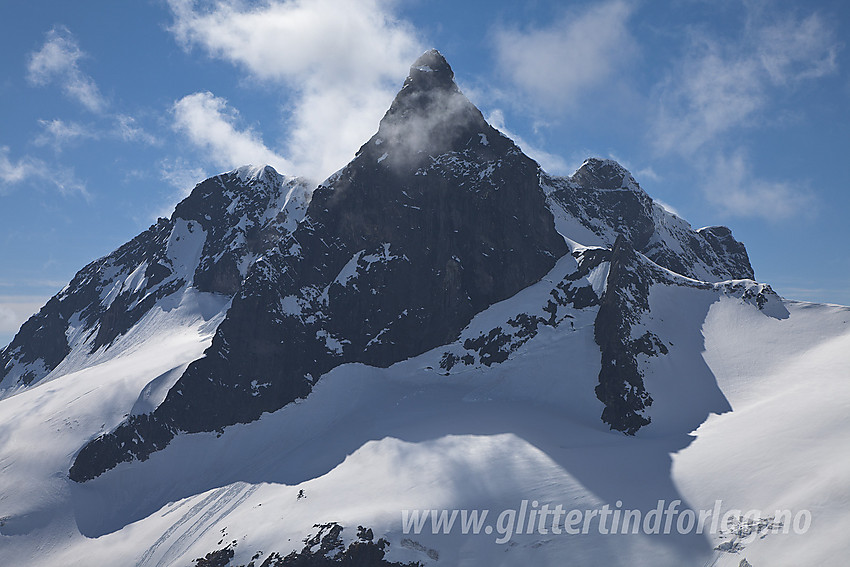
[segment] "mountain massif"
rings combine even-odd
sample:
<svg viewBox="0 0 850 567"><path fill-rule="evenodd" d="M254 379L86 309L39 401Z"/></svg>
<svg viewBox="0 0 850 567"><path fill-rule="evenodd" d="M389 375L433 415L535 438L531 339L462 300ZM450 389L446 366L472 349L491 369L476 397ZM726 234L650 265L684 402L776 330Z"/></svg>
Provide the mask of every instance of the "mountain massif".
<svg viewBox="0 0 850 567"><path fill-rule="evenodd" d="M569 178L550 175L486 120L455 84L452 68L435 49L420 56L374 134L347 165L317 186L266 167L247 166L200 182L172 213L111 254L86 266L29 321L0 353L0 562L80 566L93 556L100 565L477 565L562 564L568 556L585 565L738 565L746 553L755 567L790 556L825 562L847 547L830 525L845 526L829 495L847 494L848 480L830 483L820 465L846 445L848 387L835 384L848 360L848 308L788 302L755 278L745 247L723 225L695 229L653 201L628 171L612 160L590 158ZM402 533L402 510L510 509L526 499L585 507L616 505L647 510L672 499L705 509L726 498L728 507L767 510L820 507L812 533L744 539L740 522L711 534L557 536L528 531L504 546L482 536ZM791 455L809 435L818 435L826 450L806 453L814 481L804 488ZM800 394L800 378L818 373Z"/></svg>

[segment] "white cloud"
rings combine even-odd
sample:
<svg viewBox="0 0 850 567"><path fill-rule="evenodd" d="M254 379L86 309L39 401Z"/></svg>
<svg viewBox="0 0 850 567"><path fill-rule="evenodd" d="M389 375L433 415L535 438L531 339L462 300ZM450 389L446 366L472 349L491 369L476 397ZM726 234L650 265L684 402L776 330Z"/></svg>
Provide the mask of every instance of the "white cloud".
<svg viewBox="0 0 850 567"><path fill-rule="evenodd" d="M726 214L737 216L754 216L773 221L781 220L796 216L810 216L815 212L816 202L813 196L803 187L787 182L762 180L754 176L746 154L742 149L730 156L720 155L704 171L705 182L703 186L707 199Z"/></svg>
<svg viewBox="0 0 850 567"><path fill-rule="evenodd" d="M777 88L798 86L802 81L822 77L837 70L836 58L840 45L830 27L816 13L804 19L786 17L779 21L765 21L763 13L749 6L750 11L746 25L739 38L723 41L695 33L689 51L679 62L676 69L658 89L658 107L653 132L654 143L660 152L690 155L734 129L759 124L762 113L774 98Z"/></svg>
<svg viewBox="0 0 850 567"><path fill-rule="evenodd" d="M668 81L663 88L654 129L655 146L663 153L674 152L687 155L692 154L708 142L735 126L742 126L750 116L765 104L764 86L758 76L758 68L755 59L728 59L723 57L715 46L708 46L708 52L683 64L682 75Z"/></svg>
<svg viewBox="0 0 850 567"><path fill-rule="evenodd" d="M253 8L236 1L218 1L212 11L196 12L192 0L171 0L170 4L175 14L174 33L186 45L199 44L214 55L244 66L256 76L269 79L286 80L308 77L332 83L371 84L388 76L392 80L398 80L397 71L407 69L411 49L417 48L407 25L392 18L388 12L390 3L378 0L365 0L355 3L342 0L272 0Z"/></svg>
<svg viewBox="0 0 850 567"><path fill-rule="evenodd" d="M39 120L42 131L32 142L37 146L51 146L55 151L59 152L66 146L82 140L94 140L106 138L115 139L127 142L136 142L148 145L159 145L159 140L138 125L135 119L131 116L122 114L108 116L112 123L110 127L105 127L58 119L46 120Z"/></svg>
<svg viewBox="0 0 850 567"><path fill-rule="evenodd" d="M16 162L9 159L9 147L0 147L0 182L7 186L19 183L31 176L36 169L37 163L31 158L24 158Z"/></svg>
<svg viewBox="0 0 850 567"><path fill-rule="evenodd" d="M160 177L179 191L180 198L187 196L195 185L208 177L207 171L193 164L182 158L176 158L174 159L164 159L159 163L160 171Z"/></svg>
<svg viewBox="0 0 850 567"><path fill-rule="evenodd" d="M345 0L271 0L258 6L250 6L236 0L224 0L202 9L190 0L169 0L175 19L171 30L185 47L199 46L209 54L239 66L258 79L287 85L295 95L284 152L293 168L285 172L321 179L348 162L359 147L373 134L382 115L386 111L410 64L422 52L411 26L392 17L391 2L380 0L349 1Z"/></svg>
<svg viewBox="0 0 850 567"><path fill-rule="evenodd" d="M60 119L54 119L52 120L38 120L43 130L44 131L35 138L34 144L38 146L44 146L48 145L52 146L55 150L60 151L66 145L80 140L96 138L98 134L84 125L74 122L67 122Z"/></svg>
<svg viewBox="0 0 850 567"><path fill-rule="evenodd" d="M28 78L33 85L46 85L56 80L61 86L66 95L75 100L91 111L97 113L102 112L107 105L95 82L91 77L79 69L78 61L86 55L80 49L75 39L68 29L62 26L56 26L48 33L46 41L41 49L31 54L28 65Z"/></svg>
<svg viewBox="0 0 850 567"><path fill-rule="evenodd" d="M786 18L778 22L759 27L756 23L754 33L757 56L773 84L785 84L824 76L833 73L837 68L837 55L841 45L837 41L831 28L817 13L803 19Z"/></svg>
<svg viewBox="0 0 850 567"><path fill-rule="evenodd" d="M126 142L137 142L149 145L155 145L159 144L159 140L154 136L143 129L142 127L138 126L135 118L131 116L123 114L116 114L114 117L115 124L114 131L114 135Z"/></svg>
<svg viewBox="0 0 850 567"><path fill-rule="evenodd" d="M62 195L69 195L73 193L78 193L86 198L90 197L83 183L77 180L72 170L58 167L52 166L40 159L29 156L25 156L15 161L9 157L9 148L5 146L0 146L0 193L8 192L18 185L24 184L37 185L49 184L54 186Z"/></svg>
<svg viewBox="0 0 850 567"><path fill-rule="evenodd" d="M636 171L635 176L639 179L637 180L647 179L651 181L658 182L662 180L662 177L650 166L648 166L643 168Z"/></svg>
<svg viewBox="0 0 850 567"><path fill-rule="evenodd" d="M236 128L239 118L238 112L228 106L227 101L208 92L202 92L185 96L174 104L175 128L184 133L194 145L202 149L208 160L217 167L232 168L247 164L268 164L283 172L290 170L291 166L286 159L267 148L259 136L249 128L240 130Z"/></svg>
<svg viewBox="0 0 850 567"><path fill-rule="evenodd" d="M658 153L678 155L690 161L706 179L703 188L708 199L726 214L761 217L774 220L814 214L816 201L803 184L764 180L755 175L743 148L730 153L728 140L766 124L780 113L770 111L782 92L800 88L804 83L833 73L837 69L836 56L841 47L831 27L817 13L804 18L780 14L757 2L744 2L745 24L737 37L722 40L693 32L690 46L675 68L657 90L658 105L652 130L652 141Z"/></svg>
<svg viewBox="0 0 850 567"><path fill-rule="evenodd" d="M116 138L128 142L138 142L149 145L157 144L158 140L139 126L131 115L107 113L108 102L102 95L94 80L80 69L79 61L86 56L69 30L63 26L57 26L47 33L46 41L39 50L29 55L27 78L31 84L41 86L57 82L68 97L77 101L90 111L100 115L113 123L111 127L107 128L64 121L60 119L46 120L38 120L44 131L34 139L34 144L41 146L51 145L58 152L67 144L84 139Z"/></svg>
<svg viewBox="0 0 850 567"><path fill-rule="evenodd" d="M636 51L636 43L629 31L628 22L633 10L631 3L621 0L614 0L592 5L583 12L569 12L547 27L530 29L502 28L495 32L496 55L500 69L518 88L533 98L535 102L555 111L576 103L580 96L604 83Z"/></svg>

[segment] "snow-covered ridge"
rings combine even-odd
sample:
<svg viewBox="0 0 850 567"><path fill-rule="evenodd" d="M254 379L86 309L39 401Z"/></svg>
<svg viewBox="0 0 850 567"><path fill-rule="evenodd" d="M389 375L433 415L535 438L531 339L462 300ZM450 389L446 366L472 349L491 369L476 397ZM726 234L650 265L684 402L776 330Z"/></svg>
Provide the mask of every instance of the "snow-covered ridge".
<svg viewBox="0 0 850 567"><path fill-rule="evenodd" d="M248 183L254 180L281 184L288 180L285 176L280 174L270 165L260 165L246 164L231 171L219 175L218 177L225 177L229 175L234 175L240 179L243 183Z"/></svg>
<svg viewBox="0 0 850 567"><path fill-rule="evenodd" d="M655 202L642 190L628 171L612 160L594 159L586 161L572 177L553 177L541 171L540 185L546 195L558 229L566 238L588 245L612 247L618 235L626 237L636 249L660 265L686 276L705 281L716 281L738 278L753 278L754 274L744 246L734 238L727 227L715 227L695 231L687 221L667 211Z"/></svg>
<svg viewBox="0 0 850 567"><path fill-rule="evenodd" d="M112 253L89 264L38 313L26 323L11 344L0 352L0 396L7 396L42 379L59 367L66 358L73 359L75 369L90 355L92 363L102 359L102 352L117 354L116 341L128 333L156 306L171 303L188 290L233 296L257 255L257 242L285 238L303 217L311 194L309 185L297 178L282 176L269 166L246 166L199 183L191 194L179 204L170 219L162 219L132 241Z"/></svg>

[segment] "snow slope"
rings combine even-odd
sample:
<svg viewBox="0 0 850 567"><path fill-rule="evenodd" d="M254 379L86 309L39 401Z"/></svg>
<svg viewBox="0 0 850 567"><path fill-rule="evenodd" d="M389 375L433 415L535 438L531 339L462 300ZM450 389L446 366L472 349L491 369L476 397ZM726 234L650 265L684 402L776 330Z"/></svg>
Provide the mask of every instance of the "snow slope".
<svg viewBox="0 0 850 567"><path fill-rule="evenodd" d="M200 293L190 288L172 303L155 307L126 335L110 357L96 358L82 369L74 369L69 362L67 374L52 374L35 386L0 401L0 467L2 471L3 488L0 497L0 542L0 564L19 562L21 557L34 557L37 549L49 549L64 539L69 529L76 530L73 516L67 506L71 499L70 485L65 472L79 447L92 437L115 426L132 408L151 380L202 356L230 301L220 295ZM22 544L26 550L23 555L14 555Z"/></svg>
<svg viewBox="0 0 850 567"><path fill-rule="evenodd" d="M145 462L127 463L82 486L66 479L73 452L86 439L112 426L131 410L148 381L202 354L211 318L159 342L150 335L138 349L106 362L38 385L0 403L1 459L5 487L0 505L5 520L0 531L0 563L42 565L183 565L235 539L235 564L244 564L258 551L290 552L321 522L335 521L345 526L368 525L392 542L388 559L439 564L474 565L562 564L565 557L585 565L736 565L745 556L752 565L841 564L850 522L843 510L850 490L847 452L850 387L837 378L850 361L850 308L783 302L789 316L775 319L748 302L718 291L658 285L652 293L654 323L665 330L702 329L672 346L668 357L651 366L646 381L656 400L653 425L632 438L607 431L598 418L602 405L591 393L599 367L599 352L592 338L592 310L576 313L572 328L544 328L500 365L463 367L447 375L439 367L441 348L383 370L355 364L338 367L320 381L310 397L250 424L227 428L223 434L184 435ZM705 535L517 535L505 544L494 543L497 535L401 534L402 509L490 509L492 515L528 500L592 509L621 500L624 508L652 509L658 499L680 499L691 509L711 509L718 498L726 509L810 509L814 518L808 534L773 534L749 544L737 554L712 551L726 539ZM715 379L715 402L726 400L725 414L713 414L692 434L679 415L659 411L693 378L676 365L691 358L695 349ZM519 307L534 304L534 289L488 309L471 323L468 333L487 328ZM437 550L438 562L426 550Z"/></svg>

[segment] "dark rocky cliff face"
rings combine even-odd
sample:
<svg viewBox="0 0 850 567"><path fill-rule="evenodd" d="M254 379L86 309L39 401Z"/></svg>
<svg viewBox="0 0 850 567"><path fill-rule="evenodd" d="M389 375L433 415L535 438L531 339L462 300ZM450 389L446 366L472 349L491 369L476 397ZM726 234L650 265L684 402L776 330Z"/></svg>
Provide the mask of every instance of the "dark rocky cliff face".
<svg viewBox="0 0 850 567"><path fill-rule="evenodd" d="M205 357L190 366L155 413L131 419L114 432L92 442L81 451L70 473L73 480L88 480L123 461L146 457L179 432L211 431L255 419L309 393L314 382L327 371L349 361L385 367L452 340L477 312L520 291L545 275L568 249L557 231L538 182L539 166L485 121L478 110L457 90L450 67L438 52L429 52L419 59L377 132L351 163L315 191L305 219L292 234L269 249L254 264Z"/></svg>
<svg viewBox="0 0 850 567"><path fill-rule="evenodd" d="M783 319L789 315L778 295L767 285L749 281L725 281L713 283L691 279L666 270L634 249L627 238L617 237L610 256L610 265L606 285L594 323L594 337L601 350L601 367L595 392L597 397L605 406L600 419L612 429L631 435L651 423L649 409L654 401L644 381L644 371L654 358L669 355L668 347L679 341L682 329L666 327L654 318L650 308L650 295L654 286L692 288L716 293L716 297L727 296L748 303L768 317ZM711 227L722 235L731 238L729 230L724 227ZM718 406L719 411L729 410L728 401ZM747 257L743 246L732 240L742 248L737 251ZM700 358L702 353L693 352Z"/></svg>
<svg viewBox="0 0 850 567"><path fill-rule="evenodd" d="M606 289L594 324L594 337L600 348L602 356L599 383L595 390L597 397L606 406L600 418L612 428L633 436L642 427L651 423L644 411L654 402L645 387L642 374L638 366L637 355L642 354L652 356L667 353L667 348L656 336L648 332L636 339L632 337L632 326L639 321L641 314L649 310L649 288L657 279L639 260L633 247L624 237L618 237L613 248Z"/></svg>
<svg viewBox="0 0 850 567"><path fill-rule="evenodd" d="M711 226L699 229L697 233L708 243L718 258L722 258L727 266L730 274L736 277L732 279L754 279L755 277L745 246L734 238L730 229L724 226Z"/></svg>

